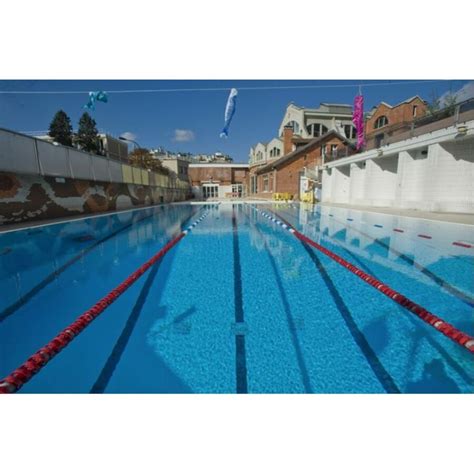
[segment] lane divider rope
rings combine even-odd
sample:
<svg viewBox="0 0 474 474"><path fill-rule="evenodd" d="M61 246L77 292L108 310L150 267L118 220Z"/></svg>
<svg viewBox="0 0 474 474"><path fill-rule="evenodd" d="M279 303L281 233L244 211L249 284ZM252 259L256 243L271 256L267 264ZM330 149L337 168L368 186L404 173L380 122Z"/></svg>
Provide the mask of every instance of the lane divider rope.
<svg viewBox="0 0 474 474"><path fill-rule="evenodd" d="M298 231L276 214L278 219L254 206L251 206L264 217L276 224L287 230L297 238L315 248L323 253L350 271L364 281L391 299L417 316L422 320L447 337L472 353L474 353L474 337L461 331L400 293L394 290L387 285L358 268L328 249L322 246Z"/></svg>
<svg viewBox="0 0 474 474"><path fill-rule="evenodd" d="M0 394L12 393L16 392L36 374L55 356L67 346L74 339L111 304L130 287L148 270L181 240L197 226L208 214L206 211L203 215L167 243L164 247L147 261L115 288L63 330L47 344L36 352L24 363L9 375L0 381Z"/></svg>
<svg viewBox="0 0 474 474"><path fill-rule="evenodd" d="M453 245L466 248L474 248L474 245L464 243L462 242L456 241L451 243ZM417 234L417 237L428 239L432 239L432 237L428 235L422 234ZM393 228L393 231L401 233L405 233L405 230L398 228ZM290 207L295 208L293 209L299 210L299 208L291 204L290 203ZM374 224L375 227L383 228L383 226L382 225ZM345 220L351 221L355 220L352 218L348 218ZM335 216L332 214L328 214L328 216L333 217Z"/></svg>

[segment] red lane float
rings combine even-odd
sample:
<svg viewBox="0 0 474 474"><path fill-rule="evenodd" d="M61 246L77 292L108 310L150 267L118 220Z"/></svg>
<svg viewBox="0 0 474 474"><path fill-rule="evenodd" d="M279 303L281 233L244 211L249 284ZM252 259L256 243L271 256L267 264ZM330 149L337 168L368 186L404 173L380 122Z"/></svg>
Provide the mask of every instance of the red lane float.
<svg viewBox="0 0 474 474"><path fill-rule="evenodd" d="M306 243L320 251L350 271L364 281L411 312L443 334L447 337L472 353L474 353L474 337L461 331L408 298L360 269L328 249L322 246L293 228L290 224L275 213L279 221L264 213L255 207L260 213L288 230L300 240Z"/></svg>
<svg viewBox="0 0 474 474"><path fill-rule="evenodd" d="M453 242L452 245L458 246L466 248L472 248L473 246L469 244L467 244L460 242Z"/></svg>
<svg viewBox="0 0 474 474"><path fill-rule="evenodd" d="M23 364L0 382L0 394L13 393L17 391L37 373L56 355L61 351L110 305L134 283L153 265L192 230L207 214L206 212L196 221L169 242L157 253L141 266L120 284L63 330L53 339L34 354Z"/></svg>

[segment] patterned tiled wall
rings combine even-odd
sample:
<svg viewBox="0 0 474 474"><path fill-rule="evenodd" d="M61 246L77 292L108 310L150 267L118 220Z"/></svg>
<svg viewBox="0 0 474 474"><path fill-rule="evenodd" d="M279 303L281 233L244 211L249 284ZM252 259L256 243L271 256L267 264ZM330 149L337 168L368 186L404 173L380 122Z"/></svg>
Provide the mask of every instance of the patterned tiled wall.
<svg viewBox="0 0 474 474"><path fill-rule="evenodd" d="M35 175L23 175L0 171L0 225L22 222L30 220L47 219L99 212L112 211L154 204L162 202L182 201L190 197L186 189L179 189L123 183L111 183L65 178L46 177Z"/></svg>

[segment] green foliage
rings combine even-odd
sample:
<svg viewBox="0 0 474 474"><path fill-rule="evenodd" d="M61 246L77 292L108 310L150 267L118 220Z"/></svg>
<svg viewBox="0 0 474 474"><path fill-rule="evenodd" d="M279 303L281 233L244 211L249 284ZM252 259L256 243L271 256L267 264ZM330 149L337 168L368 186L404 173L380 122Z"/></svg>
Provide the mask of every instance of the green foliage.
<svg viewBox="0 0 474 474"><path fill-rule="evenodd" d="M55 115L49 127L49 135L57 142L63 145L72 146L72 131L71 120L63 110L59 110Z"/></svg>
<svg viewBox="0 0 474 474"><path fill-rule="evenodd" d="M129 154L129 161L131 165L144 168L153 171L166 175L170 175L170 170L162 165L161 161L153 156L148 149L144 148L135 148L132 153Z"/></svg>
<svg viewBox="0 0 474 474"><path fill-rule="evenodd" d="M439 96L436 91L432 91L430 95L430 100L427 105L428 112L431 116L432 115L439 110L440 110L440 100Z"/></svg>
<svg viewBox="0 0 474 474"><path fill-rule="evenodd" d="M457 103L458 100L456 95L451 91L450 91L445 98L444 103L444 108L446 108L450 113L454 113L455 107Z"/></svg>
<svg viewBox="0 0 474 474"><path fill-rule="evenodd" d="M84 150L93 153L98 153L100 148L99 142L98 132L95 121L86 111L81 117L79 121L79 126L77 135L75 140L79 147Z"/></svg>

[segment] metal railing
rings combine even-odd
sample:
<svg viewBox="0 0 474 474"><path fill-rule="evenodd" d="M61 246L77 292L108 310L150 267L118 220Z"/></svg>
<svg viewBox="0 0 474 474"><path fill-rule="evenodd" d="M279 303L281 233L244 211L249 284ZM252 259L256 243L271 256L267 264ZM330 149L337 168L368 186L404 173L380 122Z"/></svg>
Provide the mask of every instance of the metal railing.
<svg viewBox="0 0 474 474"><path fill-rule="evenodd" d="M93 154L71 147L53 144L47 141L16 132L0 128L0 170L15 173L108 182L161 186L166 188L181 189L189 188L189 183L174 176L165 175L126 164L118 160Z"/></svg>
<svg viewBox="0 0 474 474"><path fill-rule="evenodd" d="M474 98L473 98L439 110L409 122L400 123L393 127L389 127L382 129L377 133L371 133L367 138L367 145L364 151L385 146L411 138L417 137L423 134L441 130L470 120L474 120Z"/></svg>

